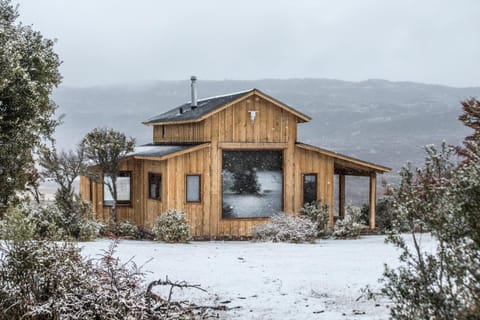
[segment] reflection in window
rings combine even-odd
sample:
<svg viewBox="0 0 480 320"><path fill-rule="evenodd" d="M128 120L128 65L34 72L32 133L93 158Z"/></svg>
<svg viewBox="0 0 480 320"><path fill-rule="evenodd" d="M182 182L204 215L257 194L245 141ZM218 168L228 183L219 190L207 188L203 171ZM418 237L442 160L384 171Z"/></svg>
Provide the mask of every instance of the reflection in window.
<svg viewBox="0 0 480 320"><path fill-rule="evenodd" d="M186 178L186 201L189 202L200 202L201 196L200 188L201 184L201 180L200 175L187 175Z"/></svg>
<svg viewBox="0 0 480 320"><path fill-rule="evenodd" d="M315 174L307 174L303 175L303 203L310 203L316 201L317 201L317 175Z"/></svg>
<svg viewBox="0 0 480 320"><path fill-rule="evenodd" d="M149 197L150 199L161 200L161 195L162 189L161 185L162 181L161 176L160 174L150 173L149 174Z"/></svg>
<svg viewBox="0 0 480 320"><path fill-rule="evenodd" d="M131 204L131 172L127 171L121 171L118 176L116 181L117 193L117 204ZM103 198L104 205L108 206L113 204L113 197L106 183L111 183L111 177L104 177L104 193L103 191L104 200Z"/></svg>
<svg viewBox="0 0 480 320"><path fill-rule="evenodd" d="M223 151L222 180L222 218L246 218L269 217L274 214L282 211L283 187L283 155L282 151Z"/></svg>

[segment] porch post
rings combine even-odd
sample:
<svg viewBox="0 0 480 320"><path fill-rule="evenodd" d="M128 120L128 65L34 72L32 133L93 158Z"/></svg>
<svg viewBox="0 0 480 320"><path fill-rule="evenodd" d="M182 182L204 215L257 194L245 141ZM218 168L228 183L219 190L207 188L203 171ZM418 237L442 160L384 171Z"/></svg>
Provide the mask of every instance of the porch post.
<svg viewBox="0 0 480 320"><path fill-rule="evenodd" d="M374 172L370 174L370 192L369 197L370 217L370 227L371 229L375 229L376 225L375 221L376 215L376 173Z"/></svg>
<svg viewBox="0 0 480 320"><path fill-rule="evenodd" d="M345 214L345 175L341 174L339 174L339 218L342 219L344 218Z"/></svg>

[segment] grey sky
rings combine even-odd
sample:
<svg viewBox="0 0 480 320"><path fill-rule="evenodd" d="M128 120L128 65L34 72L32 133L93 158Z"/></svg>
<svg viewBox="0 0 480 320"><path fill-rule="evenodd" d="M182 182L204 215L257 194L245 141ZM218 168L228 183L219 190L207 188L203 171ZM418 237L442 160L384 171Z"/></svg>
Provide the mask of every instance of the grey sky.
<svg viewBox="0 0 480 320"><path fill-rule="evenodd" d="M480 86L480 1L476 0L337 0L290 0L244 0L240 1L212 0L192 1L180 0L159 1L147 0L128 1L110 0L16 0L20 5L20 21L33 26L47 37L59 39L56 48L63 62L61 70L66 86L86 86L154 80L184 80L194 73L200 79L331 78L356 81L371 78L380 78L398 81L404 80L460 86Z"/></svg>

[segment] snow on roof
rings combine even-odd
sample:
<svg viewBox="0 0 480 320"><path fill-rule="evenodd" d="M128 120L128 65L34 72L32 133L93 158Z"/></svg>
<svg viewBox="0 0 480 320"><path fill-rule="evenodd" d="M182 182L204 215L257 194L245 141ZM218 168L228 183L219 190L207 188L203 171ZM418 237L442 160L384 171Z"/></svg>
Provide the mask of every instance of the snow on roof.
<svg viewBox="0 0 480 320"><path fill-rule="evenodd" d="M187 149L192 147L192 145L144 145L135 147L134 151L127 154L126 157L132 156L155 157L159 157L170 154Z"/></svg>

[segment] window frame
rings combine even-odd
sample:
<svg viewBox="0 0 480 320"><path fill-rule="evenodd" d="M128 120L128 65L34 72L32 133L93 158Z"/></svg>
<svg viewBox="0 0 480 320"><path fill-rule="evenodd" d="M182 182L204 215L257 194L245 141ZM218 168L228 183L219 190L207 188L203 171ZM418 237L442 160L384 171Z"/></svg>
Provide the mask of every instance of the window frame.
<svg viewBox="0 0 480 320"><path fill-rule="evenodd" d="M202 176L201 174L193 173L189 173L185 175L185 202L188 204L198 204L202 202ZM189 195L188 188L188 178L190 177L198 177L198 200L189 200L188 193Z"/></svg>
<svg viewBox="0 0 480 320"><path fill-rule="evenodd" d="M162 201L163 183L162 175L161 173L149 172L148 175L147 185L148 191L148 199L153 200ZM151 182L152 176L155 180L155 185L156 185L155 189L158 196L156 197L152 197L151 190Z"/></svg>
<svg viewBox="0 0 480 320"><path fill-rule="evenodd" d="M132 181L132 171L126 170L121 170L123 171L119 171L119 173L117 177L126 177L126 174L128 174L129 180L130 181L129 186L129 200L117 200L116 205L119 206L127 206L131 207L132 205L133 188L131 187L133 186ZM103 187L102 190L102 203L104 207L110 207L114 204L109 204L105 202L105 188L108 188L106 184L102 182ZM105 179L105 176L103 176L103 179Z"/></svg>
<svg viewBox="0 0 480 320"><path fill-rule="evenodd" d="M305 178L309 176L311 176L315 177L315 185L314 192L315 196L313 201L319 201L318 200L318 173L305 173L303 174L302 175L302 205L304 205L306 203L311 203L312 201L305 201Z"/></svg>

